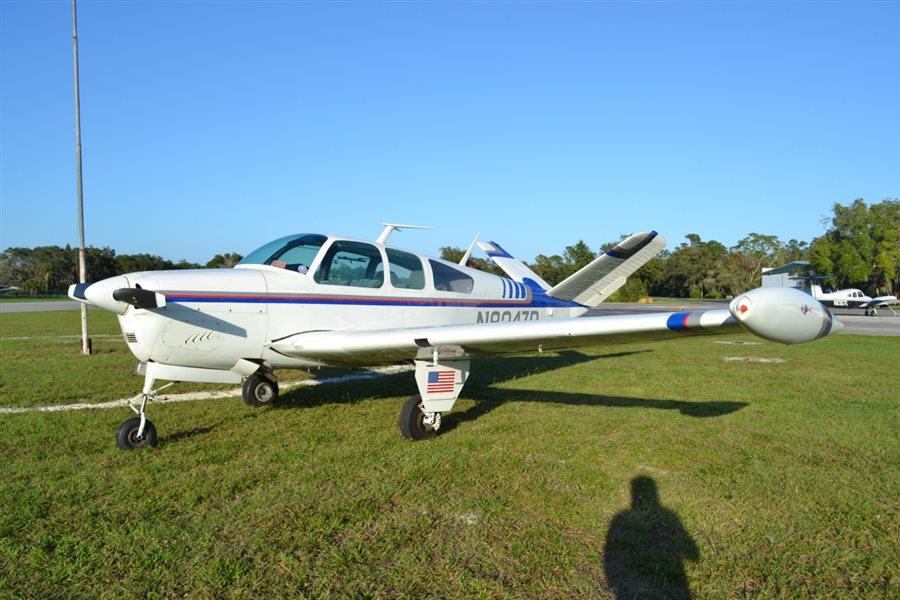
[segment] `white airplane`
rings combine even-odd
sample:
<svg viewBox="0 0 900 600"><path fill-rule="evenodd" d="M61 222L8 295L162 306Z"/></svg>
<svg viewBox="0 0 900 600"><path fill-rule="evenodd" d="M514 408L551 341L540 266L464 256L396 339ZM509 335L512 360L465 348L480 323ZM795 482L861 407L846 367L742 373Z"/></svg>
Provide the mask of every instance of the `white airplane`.
<svg viewBox="0 0 900 600"><path fill-rule="evenodd" d="M471 359L482 356L528 353L585 346L750 331L766 339L791 344L815 340L843 328L825 307L801 291L788 288L758 288L733 299L728 309L579 318L625 283L625 278L664 248L666 240L655 232L634 234L556 286L551 286L496 244L479 242L479 246L509 277L502 277L385 245L392 231L408 226L388 224L375 243L332 235L300 234L280 238L250 253L234 268L131 273L69 288L69 297L116 313L128 347L140 362L139 372L145 376L143 391L130 408L137 414L117 428L117 445L125 450L156 444L156 429L146 416L147 403L157 397L156 380L241 383L244 402L255 407L275 403L279 390L273 370L338 365L370 366L413 362L418 393L404 404L399 416L402 436L415 440L431 437L440 429L442 413L451 410L468 377Z"/></svg>
<svg viewBox="0 0 900 600"><path fill-rule="evenodd" d="M860 289L850 288L827 292L823 292L821 286L817 284L810 284L811 295L824 305L832 307L862 308L874 315L877 307L889 307L894 304L899 303L897 297L888 295L873 298L865 294Z"/></svg>

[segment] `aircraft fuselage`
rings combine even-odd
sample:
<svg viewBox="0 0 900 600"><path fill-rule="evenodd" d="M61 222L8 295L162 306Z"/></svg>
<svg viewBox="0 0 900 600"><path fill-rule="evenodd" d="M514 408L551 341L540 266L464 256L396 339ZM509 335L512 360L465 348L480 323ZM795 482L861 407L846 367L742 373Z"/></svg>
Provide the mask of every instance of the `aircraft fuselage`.
<svg viewBox="0 0 900 600"><path fill-rule="evenodd" d="M547 296L541 288L436 259L367 242L328 237L309 265L298 271L275 259L274 264L241 264L233 269L178 270L131 273L91 285L88 294L94 303L117 312L122 332L130 350L140 362L153 362L210 369L231 369L240 358L257 362L271 369L315 366L323 363L284 355L271 348L274 342L297 334L315 331L338 331L422 327L427 326L528 321L580 316L587 308ZM165 295L165 306L149 312L111 300L113 290L134 287ZM335 243L366 253L351 255L332 252ZM337 277L334 272L348 265L354 268ZM403 261L404 269L395 268L391 258ZM406 280L396 277L401 270Z"/></svg>

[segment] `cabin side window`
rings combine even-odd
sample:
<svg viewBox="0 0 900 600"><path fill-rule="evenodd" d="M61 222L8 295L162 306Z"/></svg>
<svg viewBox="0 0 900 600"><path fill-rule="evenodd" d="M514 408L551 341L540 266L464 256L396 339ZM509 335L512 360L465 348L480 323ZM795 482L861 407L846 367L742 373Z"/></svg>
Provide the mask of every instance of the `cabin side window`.
<svg viewBox="0 0 900 600"><path fill-rule="evenodd" d="M422 290L425 286L425 278L424 269L421 260L415 255L403 251L387 248L386 253L389 264L390 282L394 288L403 289Z"/></svg>
<svg viewBox="0 0 900 600"><path fill-rule="evenodd" d="M376 247L366 243L347 241L335 241L327 251L314 276L314 280L319 284L371 288L379 288L383 286L384 278L382 255Z"/></svg>
<svg viewBox="0 0 900 600"><path fill-rule="evenodd" d="M461 293L472 293L474 284L474 280L471 277L459 270L446 264L429 259L434 279L434 285L436 290L441 291Z"/></svg>

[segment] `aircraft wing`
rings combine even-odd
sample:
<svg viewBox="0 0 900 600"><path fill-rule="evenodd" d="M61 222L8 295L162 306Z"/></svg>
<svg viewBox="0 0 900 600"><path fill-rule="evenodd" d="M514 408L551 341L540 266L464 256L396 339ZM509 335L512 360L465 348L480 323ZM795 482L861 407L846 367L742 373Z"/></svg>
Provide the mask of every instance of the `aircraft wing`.
<svg viewBox="0 0 900 600"><path fill-rule="evenodd" d="M866 306L871 307L887 306L900 303L897 297L893 296L880 296L873 299L866 304Z"/></svg>
<svg viewBox="0 0 900 600"><path fill-rule="evenodd" d="M477 356L527 353L587 346L662 339L690 334L740 332L741 328L727 309L688 313L661 313L556 319L537 321L470 324L419 328L348 332L311 332L298 334L272 344L272 349L293 357L321 360L328 364L379 363L393 363L406 360L431 358L436 348L441 358L461 358Z"/></svg>
<svg viewBox="0 0 900 600"><path fill-rule="evenodd" d="M698 311L552 319L533 321L469 324L429 327L358 331L316 331L300 333L273 341L270 346L272 350L289 356L323 361L327 364L376 364L437 357L444 359L461 359L475 356L524 353L573 348L584 346L660 340L694 335L736 333L746 329L765 338L789 344L811 341L843 327L824 307L804 293L790 288L759 288L734 299L728 309Z"/></svg>

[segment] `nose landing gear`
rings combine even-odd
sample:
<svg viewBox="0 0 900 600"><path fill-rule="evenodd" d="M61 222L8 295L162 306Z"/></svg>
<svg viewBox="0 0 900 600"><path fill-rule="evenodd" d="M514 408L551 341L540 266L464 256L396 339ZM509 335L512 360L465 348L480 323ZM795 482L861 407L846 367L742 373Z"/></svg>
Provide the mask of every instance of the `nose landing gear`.
<svg viewBox="0 0 900 600"><path fill-rule="evenodd" d="M145 416L148 402L158 399L163 402L166 398L159 398L159 393L178 382L200 382L230 384L239 384L245 376L242 391L243 400L250 406L258 406L271 405L277 401L279 393L277 381L271 370L251 361L241 359L230 369L217 369L190 367L149 362L140 364L136 373L144 375L144 385L141 393L128 407L137 415L128 419L120 425L116 433L116 442L119 449L130 450L157 445L157 433L154 424ZM154 390L155 382L159 379L166 380L170 382Z"/></svg>
<svg viewBox="0 0 900 600"><path fill-rule="evenodd" d="M157 434L156 429L152 422L146 418L145 410L148 402L157 396L158 392L174 384L168 384L157 390L152 390L153 380L148 378L141 396L140 409L130 404L129 408L138 415L125 420L116 431L116 443L119 448L125 450L132 450L157 445Z"/></svg>

